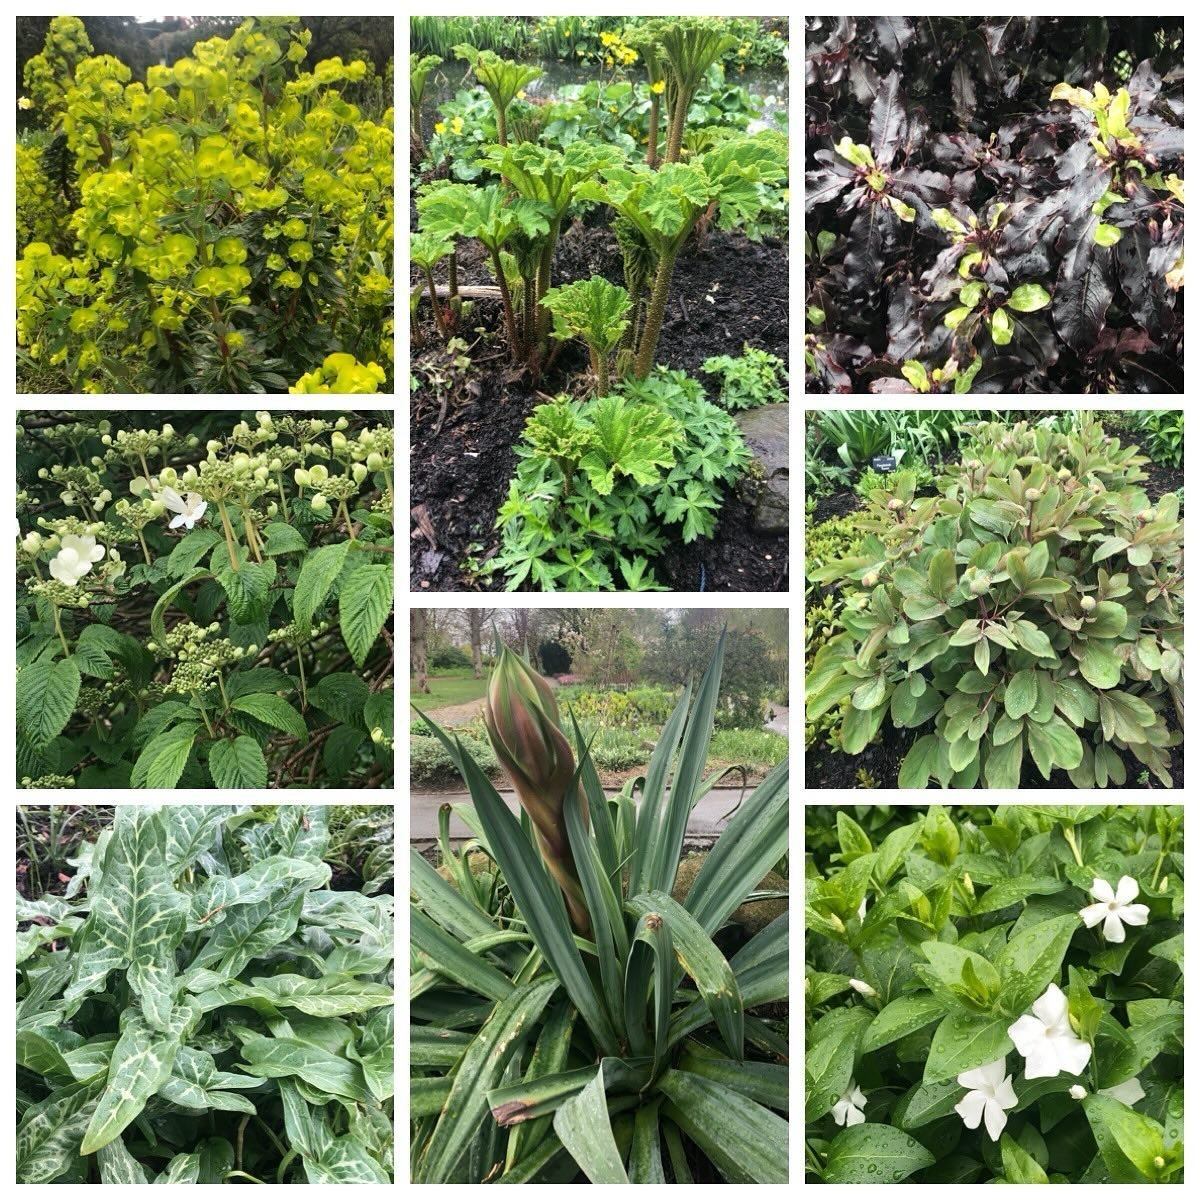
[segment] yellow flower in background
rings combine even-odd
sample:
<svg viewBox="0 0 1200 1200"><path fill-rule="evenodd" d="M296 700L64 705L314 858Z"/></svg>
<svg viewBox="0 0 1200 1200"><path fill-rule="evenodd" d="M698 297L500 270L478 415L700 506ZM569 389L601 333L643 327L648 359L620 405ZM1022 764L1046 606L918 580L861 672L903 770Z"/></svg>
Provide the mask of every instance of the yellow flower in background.
<svg viewBox="0 0 1200 1200"><path fill-rule="evenodd" d="M27 97L22 96L18 100L18 107L23 110L28 110L33 108L33 102Z"/></svg>
<svg viewBox="0 0 1200 1200"><path fill-rule="evenodd" d="M435 134L441 135L445 133L447 128L445 121L440 121L434 124L434 128Z"/></svg>
<svg viewBox="0 0 1200 1200"><path fill-rule="evenodd" d="M665 80L658 80L651 84L651 92L657 95L662 94L665 89Z"/></svg>
<svg viewBox="0 0 1200 1200"><path fill-rule="evenodd" d="M460 117L457 116L452 119L451 126L452 133L456 135L462 135L464 128L464 120Z"/></svg>
<svg viewBox="0 0 1200 1200"><path fill-rule="evenodd" d="M522 89L517 91L515 98L519 100L525 100L527 97L526 90Z"/></svg>

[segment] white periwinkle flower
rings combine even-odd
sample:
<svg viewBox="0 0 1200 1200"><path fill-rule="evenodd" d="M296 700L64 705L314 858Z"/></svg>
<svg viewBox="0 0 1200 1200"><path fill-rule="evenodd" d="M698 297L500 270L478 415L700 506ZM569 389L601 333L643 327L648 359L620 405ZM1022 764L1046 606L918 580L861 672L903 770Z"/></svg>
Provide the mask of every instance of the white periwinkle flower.
<svg viewBox="0 0 1200 1200"><path fill-rule="evenodd" d="M1082 1086L1077 1084L1070 1087L1069 1094L1072 1099L1079 1101L1083 1100L1088 1094L1087 1090Z"/></svg>
<svg viewBox="0 0 1200 1200"><path fill-rule="evenodd" d="M174 529L184 525L189 531L202 518L207 508L207 502L196 492L189 492L183 498L173 488L164 487L158 497L171 511L177 514L169 523L169 528Z"/></svg>
<svg viewBox="0 0 1200 1200"><path fill-rule="evenodd" d="M1018 1101L1012 1085L1012 1076L1006 1073L1006 1058L1002 1057L993 1062L959 1074L957 1078L958 1084L970 1090L955 1106L955 1110L961 1117L967 1128L977 1129L982 1119L991 1140L998 1141L1007 1121L1006 1109L1015 1107Z"/></svg>
<svg viewBox="0 0 1200 1200"><path fill-rule="evenodd" d="M1025 1060L1025 1078L1031 1079L1056 1077L1062 1071L1079 1076L1091 1058L1091 1046L1077 1037L1069 1024L1067 998L1057 985L1051 983L1046 991L1033 1005L1033 1015L1023 1015L1006 1031Z"/></svg>
<svg viewBox="0 0 1200 1200"><path fill-rule="evenodd" d="M93 564L101 560L105 553L104 548L96 544L96 539L90 535L77 536L71 533L62 538L61 548L49 565L49 570L52 577L67 586L74 587L91 569Z"/></svg>
<svg viewBox="0 0 1200 1200"><path fill-rule="evenodd" d="M1107 942L1122 943L1126 939L1124 924L1140 926L1147 923L1149 912L1147 905L1130 903L1139 895L1139 886L1133 878L1127 875L1121 877L1115 890L1103 879L1095 878L1090 893L1096 902L1080 910L1080 915L1089 929L1104 921L1103 936Z"/></svg>
<svg viewBox="0 0 1200 1200"><path fill-rule="evenodd" d="M849 1127L855 1125L865 1123L865 1116L863 1110L867 1099L852 1078L841 1097L832 1107L832 1113L836 1124Z"/></svg>
<svg viewBox="0 0 1200 1200"><path fill-rule="evenodd" d="M858 979L849 978L849 986L859 993L865 996L870 997L877 995L876 991L870 984Z"/></svg>

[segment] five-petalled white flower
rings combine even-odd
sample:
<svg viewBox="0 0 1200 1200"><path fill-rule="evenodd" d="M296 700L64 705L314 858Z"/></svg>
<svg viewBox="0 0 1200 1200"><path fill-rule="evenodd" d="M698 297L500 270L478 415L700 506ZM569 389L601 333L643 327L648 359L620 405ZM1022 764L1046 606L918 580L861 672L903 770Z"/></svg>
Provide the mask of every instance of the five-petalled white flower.
<svg viewBox="0 0 1200 1200"><path fill-rule="evenodd" d="M876 990L867 982L853 978L849 978L849 986L859 993L868 997L872 997L877 995Z"/></svg>
<svg viewBox="0 0 1200 1200"><path fill-rule="evenodd" d="M1122 943L1126 937L1124 925L1142 926L1147 923L1149 912L1147 905L1130 903L1139 895L1139 886L1133 878L1127 875L1121 877L1115 890L1103 879L1095 878L1090 893L1096 902L1080 910L1080 915L1089 929L1104 921L1102 935L1107 942Z"/></svg>
<svg viewBox="0 0 1200 1200"><path fill-rule="evenodd" d="M1006 1073L1006 1059L1002 1057L993 1062L959 1074L956 1081L969 1091L955 1106L955 1110L961 1117L967 1128L977 1129L982 1119L991 1140L998 1141L1007 1121L1006 1109L1015 1107L1018 1101L1012 1085L1012 1076Z"/></svg>
<svg viewBox="0 0 1200 1200"><path fill-rule="evenodd" d="M177 514L169 523L169 528L174 529L184 524L189 531L202 518L207 508L207 503L198 493L188 492L184 498L171 487L164 487L157 497L173 512Z"/></svg>
<svg viewBox="0 0 1200 1200"><path fill-rule="evenodd" d="M839 1100L832 1107L832 1114L837 1125L851 1126L864 1123L865 1117L863 1110L867 1099L858 1087L852 1078Z"/></svg>
<svg viewBox="0 0 1200 1200"><path fill-rule="evenodd" d="M1069 1023L1067 998L1058 986L1052 983L1038 1000L1032 1004L1033 1015L1024 1014L1006 1031L1025 1060L1025 1078L1031 1079L1056 1077L1062 1071L1079 1076L1091 1058L1091 1046L1077 1037Z"/></svg>
<svg viewBox="0 0 1200 1200"><path fill-rule="evenodd" d="M67 586L74 588L91 569L93 564L103 559L105 552L104 547L97 545L95 537L88 535L81 535L67 534L62 538L61 547L53 560L49 563L49 570L52 577Z"/></svg>

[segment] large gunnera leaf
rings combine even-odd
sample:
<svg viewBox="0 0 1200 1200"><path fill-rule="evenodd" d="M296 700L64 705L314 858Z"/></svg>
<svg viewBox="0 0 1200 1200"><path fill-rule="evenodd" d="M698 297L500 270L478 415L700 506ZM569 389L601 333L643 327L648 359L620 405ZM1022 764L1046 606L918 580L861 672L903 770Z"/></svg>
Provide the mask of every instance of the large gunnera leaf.
<svg viewBox="0 0 1200 1200"><path fill-rule="evenodd" d="M103 988L111 970L125 970L131 988L141 1001L142 1010L150 1027L166 1031L175 999L176 973L174 954L186 927L187 901L175 888L166 860L166 839L161 814L153 807L123 806L118 809L113 834L104 853L102 883L92 899L92 911L80 935L72 980L64 995L70 1003Z"/></svg>

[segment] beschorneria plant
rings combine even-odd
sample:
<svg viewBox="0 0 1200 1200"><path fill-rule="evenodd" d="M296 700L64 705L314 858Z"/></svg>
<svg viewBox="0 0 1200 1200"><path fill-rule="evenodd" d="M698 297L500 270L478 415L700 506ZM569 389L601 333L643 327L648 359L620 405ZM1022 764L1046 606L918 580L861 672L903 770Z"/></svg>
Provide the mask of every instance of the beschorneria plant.
<svg viewBox="0 0 1200 1200"><path fill-rule="evenodd" d="M664 1183L663 1146L675 1182L693 1180L683 1138L730 1183L784 1183L788 1176L786 1039L747 1009L788 996L788 914L777 917L727 960L712 938L787 850L788 763L782 762L739 807L682 901L672 898L688 814L714 781L703 776L718 697L724 646L723 636L697 692L686 688L652 755L639 805L627 790L607 799L578 726L574 727L577 767L568 769L571 753L548 687L512 655L503 655L489 694L489 728L500 759L519 784L518 794L536 829L511 814L486 776L457 739L427 722L455 759L475 803L465 817L506 883L513 911L495 902L496 887L477 885L442 835L443 853L459 888L412 852L412 1058L413 1180L418 1183L563 1181L581 1175L593 1183ZM564 894L587 915L588 937L573 931ZM565 833L571 862L557 837L545 837L545 828Z"/></svg>
<svg viewBox="0 0 1200 1200"><path fill-rule="evenodd" d="M113 826L83 848L66 895L17 902L17 923L33 923L16 937L18 975L16 1052L18 1089L17 1178L18 1183L227 1183L231 1181L387 1184L391 1182L394 1000L390 980L393 939L392 897L329 891L327 808L289 805L266 811L228 805L119 806ZM156 1178L148 1179L141 1160L150 1158Z"/></svg>

